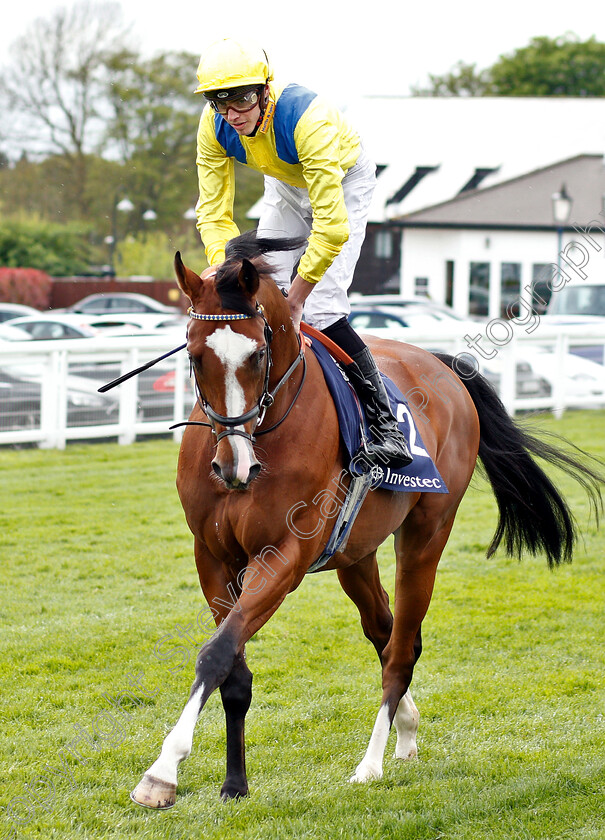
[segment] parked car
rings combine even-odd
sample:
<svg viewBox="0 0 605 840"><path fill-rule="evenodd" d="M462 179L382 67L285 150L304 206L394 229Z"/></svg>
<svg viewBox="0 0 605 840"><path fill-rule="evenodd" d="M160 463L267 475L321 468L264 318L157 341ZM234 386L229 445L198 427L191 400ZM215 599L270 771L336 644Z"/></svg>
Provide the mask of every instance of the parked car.
<svg viewBox="0 0 605 840"><path fill-rule="evenodd" d="M14 376L6 370L0 368L0 427L3 431L34 428L40 424L41 386Z"/></svg>
<svg viewBox="0 0 605 840"><path fill-rule="evenodd" d="M0 341L17 341L32 340L32 336L26 331L18 327L13 326L10 322L0 323Z"/></svg>
<svg viewBox="0 0 605 840"><path fill-rule="evenodd" d="M21 316L38 314L39 311L32 307L20 304L8 303L0 303L0 323L2 323Z"/></svg>
<svg viewBox="0 0 605 840"><path fill-rule="evenodd" d="M357 331L384 338L406 341L411 330L423 332L427 339L427 349L433 351L450 352L444 338L462 338L466 332L477 329L476 322L463 319L448 310L439 308L435 310L431 306L415 305L407 307L401 306L352 309L348 319ZM545 377L533 370L530 362L522 358L516 364L516 393L518 397L546 397L552 393L552 385ZM477 359L481 371L498 391L501 377L501 360L497 357L493 360Z"/></svg>
<svg viewBox="0 0 605 840"><path fill-rule="evenodd" d="M592 318L597 317L605 318L605 279L601 282L584 282L567 285L552 294L546 313L549 316L575 316Z"/></svg>
<svg viewBox="0 0 605 840"><path fill-rule="evenodd" d="M184 329L188 319L178 307L165 305L146 295L133 293L108 293L89 295L78 302L60 311L69 314L78 314L92 327L101 330L106 334L137 335L147 333L154 334L160 331Z"/></svg>
<svg viewBox="0 0 605 840"><path fill-rule="evenodd" d="M446 318L458 320L485 321L485 318L476 319L472 317L466 319L456 313L452 307L445 304L435 302L425 297L406 298L395 294L387 294L383 295L354 295L348 300L352 310L369 309L389 309L396 308L402 311L420 311L431 312L436 315L440 313Z"/></svg>
<svg viewBox="0 0 605 840"><path fill-rule="evenodd" d="M0 428L4 431L37 427L40 423L41 405L41 372L33 368L0 368ZM118 399L113 395L97 393L97 382L70 376L67 383L67 422L69 426L103 425L117 422L119 409Z"/></svg>
<svg viewBox="0 0 605 840"><path fill-rule="evenodd" d="M139 418L146 420L162 420L171 421L174 416L175 368L167 362L161 362L156 365L138 374L136 378ZM95 381L96 387L114 380L122 373L120 366L110 362L102 362L97 364L92 364L75 365L70 368L73 373ZM193 390L190 378L186 376L184 384L186 399L185 414L188 415L189 409L193 403ZM107 392L119 396L119 386L114 390Z"/></svg>
<svg viewBox="0 0 605 840"><path fill-rule="evenodd" d="M64 311L89 315L111 315L117 313L157 314L164 315L177 315L181 313L178 307L165 305L146 295L133 293L115 293L89 295L73 305L66 307Z"/></svg>
<svg viewBox="0 0 605 840"><path fill-rule="evenodd" d="M477 322L462 318L448 308L431 304L409 302L404 305L369 307L353 306L349 317L350 324L359 332L368 332L383 337L405 339L404 335L397 335L398 331L419 330L425 332L428 338L445 336L462 336L470 330L477 331Z"/></svg>
<svg viewBox="0 0 605 840"><path fill-rule="evenodd" d="M184 337L188 320L187 316L178 314L178 315L154 313L119 313L114 314L81 316L86 317L90 326L106 335L137 335L152 334L181 331Z"/></svg>
<svg viewBox="0 0 605 840"><path fill-rule="evenodd" d="M528 347L523 350L524 359L530 364L533 371L549 381L553 389L558 382L563 376L563 385L566 398L601 397L605 405L605 367L601 364L595 362L571 352L564 354L562 368L558 365L556 355L545 347Z"/></svg>
<svg viewBox="0 0 605 840"><path fill-rule="evenodd" d="M147 385L142 383L139 392L143 413L147 416L153 416L157 419L172 419L173 411L176 375L176 371L172 369L164 372L160 369L155 372L155 378L150 376L151 392L149 392ZM185 392L185 414L188 415L194 401L193 384L191 378L186 377L184 382ZM151 373L153 369L148 372Z"/></svg>
<svg viewBox="0 0 605 840"><path fill-rule="evenodd" d="M601 282L594 281L570 284L553 293L551 297L545 313L540 315L541 321L546 325L583 325L590 327L597 325L605 325L605 279ZM601 344L584 345L574 342L570 349L574 354L603 365L605 361L605 347Z"/></svg>
<svg viewBox="0 0 605 840"><path fill-rule="evenodd" d="M16 318L11 321L10 326L16 327L26 332L35 340L71 339L93 337L99 332L79 316L74 314L54 314L38 313L34 315L30 315Z"/></svg>

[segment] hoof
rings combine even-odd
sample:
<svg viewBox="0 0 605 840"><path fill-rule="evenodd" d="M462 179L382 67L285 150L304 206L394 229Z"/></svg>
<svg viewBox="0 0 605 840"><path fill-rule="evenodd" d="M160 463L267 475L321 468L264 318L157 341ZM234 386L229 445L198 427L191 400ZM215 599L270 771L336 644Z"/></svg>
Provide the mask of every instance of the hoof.
<svg viewBox="0 0 605 840"><path fill-rule="evenodd" d="M130 795L131 800L135 803L142 806L158 810L163 810L171 808L175 805L176 799L176 785L161 780L149 775L145 774L142 780Z"/></svg>
<svg viewBox="0 0 605 840"><path fill-rule="evenodd" d="M226 802L234 799L236 800L248 796L248 785L243 785L237 786L224 784L220 793L220 797L223 802Z"/></svg>
<svg viewBox="0 0 605 840"><path fill-rule="evenodd" d="M414 760L418 759L418 750L416 744L412 745L405 745L401 747L397 746L395 750L394 757L400 760Z"/></svg>
<svg viewBox="0 0 605 840"><path fill-rule="evenodd" d="M357 768L355 773L349 780L350 783L365 783L370 781L379 780L382 778L383 772L381 766L369 764L365 765L361 764Z"/></svg>

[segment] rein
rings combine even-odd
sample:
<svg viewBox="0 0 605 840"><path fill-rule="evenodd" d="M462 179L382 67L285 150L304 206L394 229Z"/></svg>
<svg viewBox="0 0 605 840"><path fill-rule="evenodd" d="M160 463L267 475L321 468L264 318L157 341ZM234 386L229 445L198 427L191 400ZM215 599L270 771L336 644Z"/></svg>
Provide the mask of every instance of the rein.
<svg viewBox="0 0 605 840"><path fill-rule="evenodd" d="M255 406L246 412L236 417L223 416L214 410L204 398L194 372L194 379L198 403L206 415L212 422L194 421L184 421L171 426L170 429L191 425L198 425L210 427L218 442L226 436L239 435L254 443L257 437L274 430L286 419L293 407L302 389L306 376L306 363L303 346L299 335L299 353L272 391L269 390L269 381L273 363L271 349L273 333L264 313L264 308L257 302L255 314L235 314L211 315L195 312L192 306L188 309L188 315L195 320L210 321L232 321L249 319L260 315L264 322L264 332L267 357L262 393ZM303 366L303 374L298 388L290 405L280 420L267 429L256 432L256 428L262 424L267 410L274 404L276 395L299 365L302 360ZM254 435L235 427L246 423L257 418ZM215 424L228 427L217 435Z"/></svg>

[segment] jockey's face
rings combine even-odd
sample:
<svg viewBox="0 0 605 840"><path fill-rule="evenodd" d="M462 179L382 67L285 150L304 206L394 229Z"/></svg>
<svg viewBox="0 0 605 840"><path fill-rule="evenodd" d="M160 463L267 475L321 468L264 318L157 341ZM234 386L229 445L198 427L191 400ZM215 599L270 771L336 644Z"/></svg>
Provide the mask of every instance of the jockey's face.
<svg viewBox="0 0 605 840"><path fill-rule="evenodd" d="M240 135L250 135L254 130L260 116L260 103L257 103L251 110L244 113L236 111L235 109L229 108L223 117L236 131Z"/></svg>
<svg viewBox="0 0 605 840"><path fill-rule="evenodd" d="M268 86L261 90L261 97L254 107L245 111L229 108L225 114L222 114L223 118L235 129L238 134L246 136L251 135L254 131L261 115L261 105L263 100L267 101L269 91ZM224 103L228 106L228 102Z"/></svg>

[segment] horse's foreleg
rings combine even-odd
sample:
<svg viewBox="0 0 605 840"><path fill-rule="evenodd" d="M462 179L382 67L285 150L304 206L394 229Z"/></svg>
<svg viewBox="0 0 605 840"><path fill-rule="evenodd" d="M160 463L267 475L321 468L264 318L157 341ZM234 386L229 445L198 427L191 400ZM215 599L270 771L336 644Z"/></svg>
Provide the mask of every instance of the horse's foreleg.
<svg viewBox="0 0 605 840"><path fill-rule="evenodd" d="M138 804L157 809L171 808L175 803L176 797L178 765L191 754L194 730L201 711L212 692L227 679L233 668L236 657L236 646L233 641L231 634L223 632L227 624L223 624L210 640L200 650L196 662L196 677L192 687L189 699L174 727L164 739L160 755L145 773L142 780L132 793L131 798Z"/></svg>
<svg viewBox="0 0 605 840"><path fill-rule="evenodd" d="M291 541L289 545L269 551L251 561L243 579L241 595L214 635L201 649L196 660L196 676L189 699L175 727L165 738L159 758L152 764L131 796L136 803L154 808L169 808L175 803L178 765L191 753L194 729L200 713L208 698L216 688L224 685L223 700L227 717L228 735L227 775L221 794L226 798L247 793L243 749L244 719L251 697L251 675L244 663L243 652L246 642L272 615L292 588L305 576L299 560L299 549L296 541Z"/></svg>
<svg viewBox="0 0 605 840"><path fill-rule="evenodd" d="M220 687L222 701L225 713L226 723L226 777L221 790L221 797L225 799L236 798L247 795L248 791L245 763L245 717L250 705L252 697L252 674L246 664L244 657L241 653L236 657L234 665L230 674Z"/></svg>

